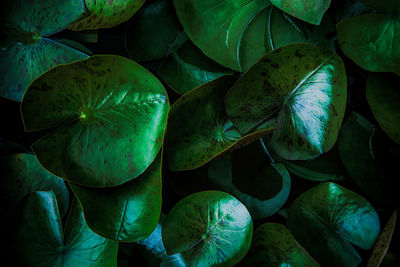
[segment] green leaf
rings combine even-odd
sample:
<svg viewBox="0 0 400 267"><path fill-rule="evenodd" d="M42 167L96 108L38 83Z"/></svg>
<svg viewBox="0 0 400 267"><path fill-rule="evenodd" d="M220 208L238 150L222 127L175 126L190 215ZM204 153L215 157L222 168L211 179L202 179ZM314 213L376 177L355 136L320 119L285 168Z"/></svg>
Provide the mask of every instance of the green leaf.
<svg viewBox="0 0 400 267"><path fill-rule="evenodd" d="M334 145L343 119L347 94L346 75L343 63L339 56L327 49L304 44L297 44L283 47L270 52L264 56L244 74L228 93L225 101L227 115L242 134L246 134L262 124L273 120L277 120L277 129L272 133L271 146L280 157L291 160L304 160L314 158L331 149Z"/></svg>
<svg viewBox="0 0 400 267"><path fill-rule="evenodd" d="M380 126L396 143L400 144L400 116L399 118L400 110L400 90L390 81L389 76L385 76L377 74L370 74L370 75L367 81L367 88L366 90L367 100L376 119Z"/></svg>
<svg viewBox="0 0 400 267"><path fill-rule="evenodd" d="M112 240L128 242L133 242L144 239L150 235L156 227L161 211L161 152L146 171L136 179L115 187L101 188L91 188L70 184L72 190L82 207L87 224L93 231L102 236Z"/></svg>
<svg viewBox="0 0 400 267"><path fill-rule="evenodd" d="M133 16L134 13L141 7L145 0L84 0L85 6L87 11L87 15L69 27L70 29L75 30L93 29L106 28L110 28L116 26L121 23L126 21Z"/></svg>
<svg viewBox="0 0 400 267"><path fill-rule="evenodd" d="M0 7L1 16L0 28L7 42L1 46L7 49L0 49L0 96L16 101L21 101L23 95L28 85L37 77L54 66L71 62L82 59L87 58L87 55L63 44L44 37L46 37L63 30L85 13L83 1L79 0L67 0L62 2L53 0L47 1L37 1L33 2L26 0L17 0L15 1L3 1Z"/></svg>
<svg viewBox="0 0 400 267"><path fill-rule="evenodd" d="M372 8L383 11L386 11L390 13L394 13L399 10L400 10L400 2L397 0L383 0L379 1L373 0L357 0L363 3L369 7Z"/></svg>
<svg viewBox="0 0 400 267"><path fill-rule="evenodd" d="M342 51L352 60L358 65L366 70L374 72L393 72L400 75L400 35L396 33L400 32L400 15L392 14L393 10L383 13L367 14L347 19L340 22L337 26L339 41ZM374 1L373 6L379 6L389 4L390 1Z"/></svg>
<svg viewBox="0 0 400 267"><path fill-rule="evenodd" d="M325 12L329 8L331 0L310 0L306 1L300 0L269 0L272 4L280 9L293 16L309 23L319 25Z"/></svg>
<svg viewBox="0 0 400 267"><path fill-rule="evenodd" d="M380 167L376 161L374 153L371 147L375 132L375 127L372 123L356 112L353 112L345 122L341 130L340 137L338 141L338 148L342 161L350 176L350 177L361 190L371 197L380 202L387 203L391 203L391 196L392 174L387 175Z"/></svg>
<svg viewBox="0 0 400 267"><path fill-rule="evenodd" d="M186 41L176 52L174 51L163 60L159 68L158 72L161 78L173 89L180 94L184 94L199 86L228 74L233 74L233 72L224 68L208 58L190 41Z"/></svg>
<svg viewBox="0 0 400 267"><path fill-rule="evenodd" d="M40 166L34 155L21 153L2 156L0 159L0 173L1 181L0 185L1 191L2 205L5 205L6 210L17 203L27 194L38 191L53 191L57 197L57 201L60 211L61 216L65 215L69 206L69 194L67 189L63 180L50 174Z"/></svg>
<svg viewBox="0 0 400 267"><path fill-rule="evenodd" d="M64 179L80 185L95 187L115 186L136 178L150 165L161 148L169 106L168 98L165 90L161 83L148 71L136 63L120 56L104 55L98 55L82 61L56 67L42 75L30 85L23 99L21 110L26 130L31 131L58 127L37 141L31 146L39 161L47 170Z"/></svg>
<svg viewBox="0 0 400 267"><path fill-rule="evenodd" d="M210 162L208 172L209 180L221 190L231 194L244 204L251 214L253 219L262 219L271 216L281 208L285 203L290 193L291 179L290 175L283 164L277 163L270 164L258 142L254 142L248 146L235 150L230 154L224 155Z"/></svg>
<svg viewBox="0 0 400 267"><path fill-rule="evenodd" d="M224 76L205 84L191 91L180 98L171 108L168 120L168 129L166 137L166 158L169 167L172 171L198 168L225 151L250 139L253 140L257 139L267 132L271 130L271 127L266 127L261 130L253 132L245 136L240 135L227 118L224 108L224 98L228 90L236 80L233 76Z"/></svg>
<svg viewBox="0 0 400 267"><path fill-rule="evenodd" d="M251 243L253 228L251 217L244 205L227 193L216 191L205 191L193 194L179 201L171 210L168 215L162 230L162 239L168 254L182 253L182 256L187 266L232 266L239 262L247 252Z"/></svg>
<svg viewBox="0 0 400 267"><path fill-rule="evenodd" d="M116 266L116 259L118 247L118 243L107 240L97 235L90 230L85 223L82 212L79 207L75 202L72 207L63 233L62 229L62 225L55 196L53 192L40 192L30 193L16 208L9 221L8 234L11 233L7 249L11 250L8 255L15 266L80 266L85 267Z"/></svg>
<svg viewBox="0 0 400 267"><path fill-rule="evenodd" d="M294 238L288 229L283 225L276 223L264 223L255 232L251 247L245 258L240 265L243 266L263 266L278 267L282 266L301 267L307 266L308 267L315 267L320 266L298 242Z"/></svg>
<svg viewBox="0 0 400 267"><path fill-rule="evenodd" d="M356 266L361 262L361 258L351 243L363 249L370 249L374 243L380 231L380 225L379 218L376 212L366 199L359 195L341 186L334 183L329 182L318 185L307 191L295 200L290 207L288 219L288 226L296 240L307 249L314 258L323 266Z"/></svg>
<svg viewBox="0 0 400 267"><path fill-rule="evenodd" d="M178 35L182 32L182 28L177 18L171 0L148 0L138 12L133 17L129 22L126 32L126 47L132 59L139 62L146 61L152 61L164 58L169 52L171 47Z"/></svg>

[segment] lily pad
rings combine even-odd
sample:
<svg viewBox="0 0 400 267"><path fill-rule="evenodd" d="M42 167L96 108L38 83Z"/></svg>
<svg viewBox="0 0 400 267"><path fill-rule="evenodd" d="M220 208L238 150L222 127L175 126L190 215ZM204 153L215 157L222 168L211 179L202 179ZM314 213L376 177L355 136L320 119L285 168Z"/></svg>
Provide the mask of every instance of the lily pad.
<svg viewBox="0 0 400 267"><path fill-rule="evenodd" d="M262 219L271 216L281 208L285 203L290 193L291 179L290 175L283 164L279 163L269 163L258 141L247 146L236 150L229 154L224 155L210 162L208 172L209 180L216 185L218 189L231 194L244 204L251 214L253 219Z"/></svg>
<svg viewBox="0 0 400 267"><path fill-rule="evenodd" d="M112 240L130 242L141 240L149 236L155 228L158 222L161 211L161 155L160 153L147 170L136 179L115 187L101 188L91 188L70 184L71 188L81 205L84 213L85 219L89 227L99 235ZM105 215L100 217L99 214Z"/></svg>
<svg viewBox="0 0 400 267"><path fill-rule="evenodd" d="M0 50L0 96L16 101L21 101L23 95L28 85L41 74L50 69L54 66L71 62L82 59L87 58L87 55L81 52L61 43L47 38L49 36L65 29L85 13L85 8L82 0L68 0L60 2L55 0L45 1L39 1L18 0L14 1L3 1L0 6L1 28L2 34L7 41L1 45L3 49Z"/></svg>
<svg viewBox="0 0 400 267"><path fill-rule="evenodd" d="M314 158L330 150L335 144L344 115L347 93L347 83L345 70L341 58L331 50L304 44L295 44L274 50L266 54L243 75L227 94L225 102L227 115L242 135L252 131L261 124L271 121L275 121L277 125L271 139L271 147L280 157L290 160L304 160Z"/></svg>
<svg viewBox="0 0 400 267"><path fill-rule="evenodd" d="M57 197L57 201L60 211L61 216L65 215L69 206L69 194L67 189L63 180L54 176L41 167L34 155L21 153L22 154L13 154L0 157L0 172L1 182L0 184L2 200L2 204L8 209L17 203L27 194L38 191L53 191Z"/></svg>
<svg viewBox="0 0 400 267"><path fill-rule="evenodd" d="M400 91L398 87L395 87L394 83L390 82L390 78L379 74L370 74L367 83L366 96L367 94L367 100L375 117L377 121L381 127L396 143L400 144Z"/></svg>
<svg viewBox="0 0 400 267"><path fill-rule="evenodd" d="M218 191L205 191L193 194L179 201L170 211L165 222L162 231L162 238L168 255L179 253L181 254L187 266L232 266L239 262L245 255L250 247L253 229L253 224L250 215L245 206L232 196L226 193Z"/></svg>
<svg viewBox="0 0 400 267"><path fill-rule="evenodd" d="M87 15L69 27L70 29L75 30L93 29L106 28L110 28L116 26L121 23L126 21L134 15L137 10L141 7L145 0L83 0L86 8Z"/></svg>
<svg viewBox="0 0 400 267"><path fill-rule="evenodd" d="M369 202L361 196L341 186L331 182L315 186L298 197L292 204L289 211L288 222L288 226L296 240L309 251L311 255L323 266L356 266L361 262L361 258L351 243L363 249L370 249L373 245L380 231L380 225L379 218L376 212Z"/></svg>
<svg viewBox="0 0 400 267"><path fill-rule="evenodd" d="M32 83L25 94L21 107L25 130L32 131L57 127L53 131L36 141L32 146L33 150L42 166L52 173L68 181L81 185L93 187L115 186L131 180L143 173L155 158L161 147L164 133L169 105L167 94L161 83L148 71L133 61L119 56L105 55L98 55L82 61L56 67L46 73Z"/></svg>
<svg viewBox="0 0 400 267"><path fill-rule="evenodd" d="M233 76L223 76L211 82L207 83L184 95L179 100L175 102L171 109L168 120L168 129L166 137L166 157L169 168L174 171L198 168L227 150L244 142L257 139L272 129L268 126L261 130L252 132L247 135L243 136L233 127L231 122L227 118L224 108L224 98L228 90L236 80Z"/></svg>
<svg viewBox="0 0 400 267"><path fill-rule="evenodd" d="M55 196L53 192L46 192L40 191L29 194L17 207L11 216L10 225L7 231L10 236L6 249L10 250L8 255L16 266L80 266L85 267L116 266L118 243L103 238L97 235L90 230L85 223L82 212L76 202L72 206L71 210L66 223L64 231L58 210Z"/></svg>
<svg viewBox="0 0 400 267"><path fill-rule="evenodd" d="M366 70L374 72L393 72L400 75L400 35L396 33L400 32L400 5L398 1L387 0L385 1L376 1L366 0L361 2L372 8L378 8L377 13L367 14L349 18L340 22L337 26L339 41L342 51L352 60L358 65Z"/></svg>
<svg viewBox="0 0 400 267"><path fill-rule="evenodd" d="M275 223L266 223L257 228L254 234L251 248L245 258L240 264L240 266L260 266L279 267L283 266L300 267L316 267L320 266L309 254L295 239L288 229L281 224Z"/></svg>

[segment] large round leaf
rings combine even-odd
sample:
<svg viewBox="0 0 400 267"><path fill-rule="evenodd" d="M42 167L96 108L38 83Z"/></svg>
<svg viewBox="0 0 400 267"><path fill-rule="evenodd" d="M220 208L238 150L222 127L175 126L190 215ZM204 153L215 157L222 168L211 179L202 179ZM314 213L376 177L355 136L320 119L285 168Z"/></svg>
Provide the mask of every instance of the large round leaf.
<svg viewBox="0 0 400 267"><path fill-rule="evenodd" d="M137 178L122 185L116 187L100 188L91 188L70 184L72 190L79 201L82 207L87 224L96 233L109 239L119 241L132 242L144 239L152 233L156 226L161 212L161 152L148 169L141 175Z"/></svg>
<svg viewBox="0 0 400 267"><path fill-rule="evenodd" d="M382 75L375 74L371 74L368 79L366 93L368 102L375 117L377 121L381 127L396 143L400 144L400 91L398 87L395 87L394 83L390 81L390 78Z"/></svg>
<svg viewBox="0 0 400 267"><path fill-rule="evenodd" d="M266 223L257 228L254 234L251 248L245 258L241 263L240 266L260 266L279 267L283 266L298 267L316 267L320 266L298 242L294 238L288 229L283 225L275 223Z"/></svg>
<svg viewBox="0 0 400 267"><path fill-rule="evenodd" d="M224 76L213 81L203 85L182 96L171 108L168 121L168 129L166 139L166 153L168 166L172 170L196 169L233 146L250 139L258 138L270 130L267 126L264 130L255 131L245 136L240 135L236 128L232 127L232 123L227 118L224 108L224 98L228 90L236 80L233 76Z"/></svg>
<svg viewBox="0 0 400 267"><path fill-rule="evenodd" d="M182 253L182 256L187 266L233 266L241 260L249 249L251 243L253 228L251 217L245 206L236 199L227 193L216 191L205 191L193 194L179 201L170 211L165 222L162 231L162 239L168 254Z"/></svg>
<svg viewBox="0 0 400 267"><path fill-rule="evenodd" d="M77 0L55 1L57 0L31 2L27 0L18 0L14 1L2 1L0 6L1 30L7 40L0 51L0 96L17 101L21 100L27 86L37 77L54 66L59 64L63 64L86 58L86 54L55 41L45 38L43 38L63 30L84 14L85 10L83 0Z"/></svg>
<svg viewBox="0 0 400 267"><path fill-rule="evenodd" d="M400 15L399 17L400 6L399 2L390 0L386 1L377 1L365 0L364 2L371 7L379 10L377 13L358 16L349 18L340 22L337 26L339 40L341 48L346 56L350 57L357 65L369 71L378 72L394 72L400 75L400 35L396 33L400 32Z"/></svg>
<svg viewBox="0 0 400 267"><path fill-rule="evenodd" d="M266 54L242 76L229 92L226 97L226 111L228 116L241 133L245 134L256 128L261 124L275 119L278 125L271 139L271 145L275 152L284 159L297 160L302 160L314 158L331 149L335 143L343 119L346 101L346 76L343 63L339 56L327 49L304 44L296 44L277 49Z"/></svg>
<svg viewBox="0 0 400 267"><path fill-rule="evenodd" d="M11 237L7 242L6 250L10 250L8 255L14 266L42 266L46 267L63 266L67 267L78 266L87 267L116 266L116 261L118 246L116 242L107 240L97 235L88 228L86 224L78 204L74 203L72 207L66 223L64 231L62 231L62 223L58 212L56 199L53 192L41 192L32 193L22 200L13 213L7 222L7 236Z"/></svg>
<svg viewBox="0 0 400 267"><path fill-rule="evenodd" d="M141 7L145 0L81 0L84 1L87 12L87 16L70 26L70 29L77 30L89 29L110 28L116 26L121 23L126 21Z"/></svg>
<svg viewBox="0 0 400 267"><path fill-rule="evenodd" d="M300 0L269 0L273 5L279 8L297 18L303 20L312 24L320 24L321 21L324 14L330 5L331 0L310 0L306 1Z"/></svg>
<svg viewBox="0 0 400 267"><path fill-rule="evenodd" d="M1 180L0 185L0 189L2 200L2 205L5 205L6 210L18 202L27 194L38 191L53 191L57 197L57 201L60 211L61 216L65 215L69 206L69 194L67 189L63 180L50 174L44 169L40 165L34 155L30 154L12 154L0 157L0 174Z"/></svg>
<svg viewBox="0 0 400 267"><path fill-rule="evenodd" d="M374 243L380 231L380 224L378 216L373 207L361 196L341 186L334 183L323 183L312 188L304 193L293 202L289 210L288 223L289 228L294 236L310 253L322 266L356 266L361 262L361 258L351 243L363 249L370 249Z"/></svg>
<svg viewBox="0 0 400 267"><path fill-rule="evenodd" d="M58 66L41 76L30 85L23 99L21 110L26 130L30 131L58 127L50 133L34 143L32 147L39 161L47 170L64 179L81 185L98 187L119 185L140 175L151 164L161 147L169 108L168 97L162 84L148 71L134 62L123 57L107 55L98 55L85 60L66 65Z"/></svg>
<svg viewBox="0 0 400 267"><path fill-rule="evenodd" d="M260 219L268 217L272 215L280 209L285 203L290 193L291 179L290 175L283 164L277 163L270 164L259 143L255 142L245 147L234 151L230 154L224 155L210 162L208 170L208 178L218 189L233 195L247 207L253 219Z"/></svg>

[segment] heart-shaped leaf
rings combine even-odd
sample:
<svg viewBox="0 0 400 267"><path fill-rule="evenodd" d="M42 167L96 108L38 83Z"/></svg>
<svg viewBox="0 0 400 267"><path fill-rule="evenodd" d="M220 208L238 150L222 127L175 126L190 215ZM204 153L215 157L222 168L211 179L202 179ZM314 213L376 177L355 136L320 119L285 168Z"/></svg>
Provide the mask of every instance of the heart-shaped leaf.
<svg viewBox="0 0 400 267"><path fill-rule="evenodd" d="M38 191L53 191L57 197L57 201L60 211L61 216L65 215L69 206L69 194L67 189L63 180L50 174L40 166L34 155L33 154L13 154L0 157L0 173L1 181L0 186L1 190L2 204L8 209L22 199L27 194Z"/></svg>
<svg viewBox="0 0 400 267"><path fill-rule="evenodd" d="M367 100L375 117L377 121L381 127L396 143L400 144L400 92L399 88L395 88L394 81L392 83L389 77L377 74L370 74L367 83L366 96L367 94Z"/></svg>
<svg viewBox="0 0 400 267"><path fill-rule="evenodd" d="M281 224L275 223L266 223L258 227L256 231L255 231L251 247L248 253L244 259L240 264L240 266L280 266L303 267L305 266L310 267L316 267L320 266L309 254L295 239L288 229Z"/></svg>
<svg viewBox="0 0 400 267"><path fill-rule="evenodd" d="M270 164L258 142L255 142L247 146L236 150L230 154L224 155L210 162L208 172L209 180L216 185L218 189L231 194L244 204L251 214L253 219L260 219L268 217L272 215L280 209L285 203L290 193L291 179L290 175L283 164L277 163Z"/></svg>
<svg viewBox="0 0 400 267"><path fill-rule="evenodd" d="M288 219L288 226L296 240L307 249L314 258L323 266L356 266L361 262L361 258L351 243L363 249L370 249L374 243L380 231L380 225L379 218L376 212L369 202L361 196L339 185L330 182L318 185L307 191L294 201L290 207Z"/></svg>
<svg viewBox="0 0 400 267"><path fill-rule="evenodd" d="M77 30L89 29L110 28L116 26L121 23L126 21L133 16L134 13L141 7L145 0L83 0L87 11L87 15L83 18L70 26L70 29Z"/></svg>
<svg viewBox="0 0 400 267"><path fill-rule="evenodd" d="M81 185L99 187L119 185L140 175L151 163L161 148L169 106L168 98L165 90L161 83L148 71L136 63L120 56L104 55L98 55L82 61L56 67L43 75L32 83L28 89L21 105L21 110L26 130L30 131L58 127L49 134L44 136L31 146L39 161L47 170L64 179Z"/></svg>
<svg viewBox="0 0 400 267"><path fill-rule="evenodd" d="M327 49L304 44L296 44L277 49L266 54L241 77L228 93L225 101L227 115L242 134L246 134L265 122L276 120L277 128L273 133L271 140L271 146L280 157L291 160L302 160L314 158L331 149L335 143L343 119L346 101L346 76L343 63L339 56Z"/></svg>
<svg viewBox="0 0 400 267"><path fill-rule="evenodd" d="M7 234L11 236L5 249L9 250L8 255L14 266L80 266L85 267L116 266L118 243L103 238L97 235L89 229L84 220L82 212L78 204L74 203L72 207L66 223L64 231L62 231L62 223L58 211L56 199L53 192L45 192L41 191L32 193L22 200L13 213L8 221Z"/></svg>
<svg viewBox="0 0 400 267"><path fill-rule="evenodd" d="M211 82L207 83L184 95L179 100L175 102L171 109L168 120L168 129L166 137L166 153L168 165L171 170L177 170L194 169L201 166L225 151L250 139L255 140L271 130L271 127L266 127L261 130L253 132L245 136L241 135L227 118L224 108L224 98L228 90L236 80L233 76L223 76Z"/></svg>
<svg viewBox="0 0 400 267"><path fill-rule="evenodd" d="M133 180L116 187L100 188L91 188L70 184L72 190L82 206L86 222L91 229L98 234L112 240L129 242L133 242L144 239L152 233L158 222L161 211L161 154L159 154L147 170L137 178ZM105 215L99 217L99 213Z"/></svg>
<svg viewBox="0 0 400 267"><path fill-rule="evenodd" d="M3 37L9 41L5 44L1 46L7 49L0 49L0 96L16 101L21 101L23 95L28 85L41 74L54 66L71 62L82 59L87 58L87 55L63 44L44 37L49 36L63 30L76 20L80 18L85 11L83 0L74 0L58 1L54 0L46 1L39 1L17 0L15 1L2 1L0 8L0 14L1 20L0 25Z"/></svg>
<svg viewBox="0 0 400 267"><path fill-rule="evenodd" d="M247 252L251 243L253 228L251 217L245 206L232 196L226 193L218 191L205 191L193 194L179 201L170 211L165 222L162 231L162 239L168 254L172 254L181 253L186 266L232 266L239 262Z"/></svg>
<svg viewBox="0 0 400 267"><path fill-rule="evenodd" d="M295 17L309 23L319 25L325 12L329 8L331 0L310 0L306 1L300 0L269 0L273 5Z"/></svg>
<svg viewBox="0 0 400 267"><path fill-rule="evenodd" d="M399 17L400 6L399 2L395 0L377 1L366 0L361 1L373 8L377 8L379 12L349 18L340 22L337 26L339 41L342 51L358 65L366 70L376 72L393 72L400 75L400 35L396 33L400 32L400 15Z"/></svg>

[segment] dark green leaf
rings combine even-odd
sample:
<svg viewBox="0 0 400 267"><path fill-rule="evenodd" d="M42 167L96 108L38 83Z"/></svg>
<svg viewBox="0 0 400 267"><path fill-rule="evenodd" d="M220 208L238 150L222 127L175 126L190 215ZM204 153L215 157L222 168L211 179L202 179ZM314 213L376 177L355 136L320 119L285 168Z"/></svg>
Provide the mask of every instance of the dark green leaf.
<svg viewBox="0 0 400 267"><path fill-rule="evenodd" d="M41 76L30 85L24 97L21 108L26 130L30 131L58 127L52 132L37 141L31 146L39 161L47 170L64 179L81 185L99 187L119 185L139 176L151 164L161 147L169 108L169 104L165 89L159 81L148 71L136 63L123 57L107 55L98 55L82 61L55 67L50 71Z"/></svg>
<svg viewBox="0 0 400 267"><path fill-rule="evenodd" d="M289 228L294 236L310 253L322 266L332 267L343 266L356 266L361 262L361 258L351 243L363 249L370 249L374 243L380 231L380 224L378 216L371 204L361 196L341 186L334 183L323 183L312 188L304 193L292 203L289 211L288 222Z"/></svg>
<svg viewBox="0 0 400 267"><path fill-rule="evenodd" d="M193 194L179 201L170 211L165 222L162 231L162 239L168 254L182 253L183 260L187 266L232 266L239 262L247 252L251 243L253 228L251 217L245 206L236 199L227 193L216 191L205 191Z"/></svg>

